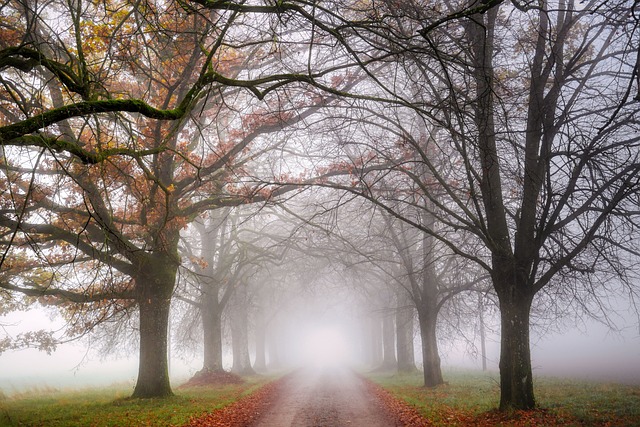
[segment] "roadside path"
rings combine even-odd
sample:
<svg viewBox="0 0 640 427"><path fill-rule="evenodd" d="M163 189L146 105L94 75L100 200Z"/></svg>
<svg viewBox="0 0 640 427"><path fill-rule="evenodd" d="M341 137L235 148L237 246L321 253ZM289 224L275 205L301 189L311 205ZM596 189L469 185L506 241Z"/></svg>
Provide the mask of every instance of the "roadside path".
<svg viewBox="0 0 640 427"><path fill-rule="evenodd" d="M331 368L302 370L288 378L278 396L265 413L253 423L252 427L354 427L387 427L404 425L390 417L383 404L375 395L371 393L362 379L346 368Z"/></svg>

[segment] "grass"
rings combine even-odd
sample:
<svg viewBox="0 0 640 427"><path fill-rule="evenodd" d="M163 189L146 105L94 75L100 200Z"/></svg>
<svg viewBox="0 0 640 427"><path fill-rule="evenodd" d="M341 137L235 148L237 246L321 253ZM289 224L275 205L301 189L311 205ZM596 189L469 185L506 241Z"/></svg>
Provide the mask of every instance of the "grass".
<svg viewBox="0 0 640 427"><path fill-rule="evenodd" d="M489 425L553 425L594 426L640 426L640 387L617 384L592 382L548 377L535 378L534 384L537 402L540 410L530 418L521 414L514 416L517 421L498 422L494 420L503 418L492 415L499 402L499 383L498 374L458 370L444 370L446 384L432 389L422 387L422 373L406 375L369 375L370 378L381 385L395 396L415 407L436 426Z"/></svg>
<svg viewBox="0 0 640 427"><path fill-rule="evenodd" d="M372 379L396 396L414 406L436 426L505 425L628 426L640 426L640 387L545 377L536 378L535 387L537 401L542 410L540 415L501 423L488 416L498 405L499 391L497 374L447 369L444 373L447 384L433 389L422 388L422 375L369 375ZM254 391L273 378L251 377L244 384L182 389L175 389L176 396L166 399L130 399L131 387L125 386L69 391L42 389L7 396L0 394L0 426L76 426L89 427L124 426L178 426L187 422L191 416L198 416L224 406Z"/></svg>
<svg viewBox="0 0 640 427"><path fill-rule="evenodd" d="M191 416L198 416L227 405L254 391L272 379L258 376L247 378L245 384L225 385L174 390L175 396L165 399L129 399L132 389L124 386L68 391L46 390L33 390L29 392L17 394L0 399L0 426L31 426L64 427L150 426L159 427L178 426L187 422Z"/></svg>
<svg viewBox="0 0 640 427"><path fill-rule="evenodd" d="M568 413L574 418L587 425L604 425L608 424L618 426L640 426L640 387L609 383L604 383L548 378L538 378L536 383L537 399L541 406L555 412Z"/></svg>

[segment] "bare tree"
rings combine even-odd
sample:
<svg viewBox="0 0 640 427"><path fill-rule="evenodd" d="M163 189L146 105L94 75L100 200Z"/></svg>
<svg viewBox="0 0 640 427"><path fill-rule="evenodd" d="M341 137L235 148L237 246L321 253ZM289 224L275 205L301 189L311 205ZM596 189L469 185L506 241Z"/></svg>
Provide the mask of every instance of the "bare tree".
<svg viewBox="0 0 640 427"><path fill-rule="evenodd" d="M499 300L501 320L501 409L535 407L529 341L530 315L534 299L564 289L587 299L593 297L598 278L619 272L617 284L626 277L624 259L636 254L634 242L625 234L636 228L634 221L639 170L637 120L631 94L635 79L637 42L633 37L636 27L628 7L622 4L593 2L578 7L572 2L542 2L538 7L520 9L504 4L479 10L463 8L464 14L457 14L453 5L448 19L419 30L420 37L401 41L407 47L400 66L406 70L406 78L424 86L418 108L420 117L435 131L426 140L419 138L419 125L397 133L397 146L377 151L388 160L394 159L396 166L381 173L363 169L358 177L362 190L341 186L369 198L390 213L417 228L455 254L476 263L488 273ZM406 214L398 206L416 206L399 191L376 192L376 186L385 188L403 182L413 182L429 202L421 204L428 222ZM429 20L425 10L417 6L403 18L407 28L420 28L419 16ZM412 153L403 157L404 148Z"/></svg>

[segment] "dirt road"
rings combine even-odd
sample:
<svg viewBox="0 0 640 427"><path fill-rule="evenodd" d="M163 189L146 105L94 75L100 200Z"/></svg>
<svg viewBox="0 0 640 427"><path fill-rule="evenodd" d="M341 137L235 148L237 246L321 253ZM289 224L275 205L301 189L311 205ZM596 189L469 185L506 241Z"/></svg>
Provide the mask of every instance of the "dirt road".
<svg viewBox="0 0 640 427"><path fill-rule="evenodd" d="M349 369L337 368L310 369L304 370L290 377L274 403L264 415L254 423L252 427L340 427L344 426L355 427L385 427L401 425L388 416L381 402L366 389L364 382Z"/></svg>

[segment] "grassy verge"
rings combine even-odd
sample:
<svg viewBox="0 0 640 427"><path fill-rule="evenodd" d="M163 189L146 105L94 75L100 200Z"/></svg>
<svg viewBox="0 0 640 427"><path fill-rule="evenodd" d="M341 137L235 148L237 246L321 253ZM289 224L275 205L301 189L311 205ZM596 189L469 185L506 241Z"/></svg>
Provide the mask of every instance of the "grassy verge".
<svg viewBox="0 0 640 427"><path fill-rule="evenodd" d="M422 374L408 375L368 375L372 379L396 396L414 406L436 426L493 425L513 425L622 426L640 426L640 387L545 377L535 379L535 387L536 397L540 410L527 414L513 414L509 417L496 416L494 411L499 401L499 383L497 374L457 370L449 370L444 372L446 384L433 389L422 388Z"/></svg>
<svg viewBox="0 0 640 427"><path fill-rule="evenodd" d="M131 389L127 387L114 387L68 391L34 391L3 398L0 402L0 426L27 426L68 427L145 426L164 427L181 425L187 422L191 416L198 416L227 405L256 390L273 378L257 377L246 378L246 383L182 389L175 389L176 396L166 399L130 399Z"/></svg>

